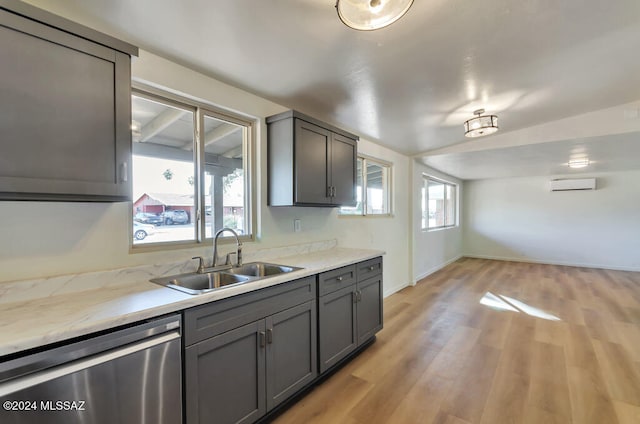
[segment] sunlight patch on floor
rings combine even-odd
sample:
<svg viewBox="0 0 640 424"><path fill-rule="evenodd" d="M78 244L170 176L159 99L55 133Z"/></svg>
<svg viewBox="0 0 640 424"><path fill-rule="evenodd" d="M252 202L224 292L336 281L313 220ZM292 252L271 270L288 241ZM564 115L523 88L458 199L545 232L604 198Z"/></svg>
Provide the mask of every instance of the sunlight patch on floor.
<svg viewBox="0 0 640 424"><path fill-rule="evenodd" d="M534 307L516 299L501 295L496 295L487 291L480 301L481 304L496 310L519 312L522 312L530 316L553 321L561 321L560 318L545 311Z"/></svg>

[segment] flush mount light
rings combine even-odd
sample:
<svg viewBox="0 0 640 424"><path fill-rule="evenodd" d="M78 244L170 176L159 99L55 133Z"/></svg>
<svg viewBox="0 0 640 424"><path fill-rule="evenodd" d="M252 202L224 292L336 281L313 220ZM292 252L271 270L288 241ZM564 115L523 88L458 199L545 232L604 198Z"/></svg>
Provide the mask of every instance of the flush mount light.
<svg viewBox="0 0 640 424"><path fill-rule="evenodd" d="M486 112L482 109L474 111L475 117L464 122L465 136L471 138L489 135L498 131L497 116L495 115L482 115Z"/></svg>
<svg viewBox="0 0 640 424"><path fill-rule="evenodd" d="M581 159L577 159L571 160L567 163L569 167L574 169L587 167L590 164L589 159L585 158Z"/></svg>
<svg viewBox="0 0 640 424"><path fill-rule="evenodd" d="M405 14L413 4L413 0L337 0L336 7L339 17L344 24L354 29L366 31L379 29L387 26L395 22Z"/></svg>

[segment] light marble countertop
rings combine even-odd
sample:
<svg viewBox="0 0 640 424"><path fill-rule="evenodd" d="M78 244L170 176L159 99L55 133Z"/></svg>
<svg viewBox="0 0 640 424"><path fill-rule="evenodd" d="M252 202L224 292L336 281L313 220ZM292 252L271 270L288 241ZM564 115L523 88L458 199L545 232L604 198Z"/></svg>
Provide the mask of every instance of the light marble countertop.
<svg viewBox="0 0 640 424"><path fill-rule="evenodd" d="M165 268L160 274L147 270L121 270L72 276L65 276L25 283L0 285L0 356L6 355L170 313L203 304L345 266L383 255L382 251L333 247L329 249L269 259L268 262L300 267L304 269L198 295L191 295L149 282L149 278L180 273L185 269Z"/></svg>

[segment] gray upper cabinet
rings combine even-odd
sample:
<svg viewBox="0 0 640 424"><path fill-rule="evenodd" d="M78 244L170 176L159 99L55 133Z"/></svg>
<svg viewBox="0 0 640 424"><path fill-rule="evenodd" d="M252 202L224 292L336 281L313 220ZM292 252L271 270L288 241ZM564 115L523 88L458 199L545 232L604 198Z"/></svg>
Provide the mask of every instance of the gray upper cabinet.
<svg viewBox="0 0 640 424"><path fill-rule="evenodd" d="M295 111L290 111L267 118L268 130L268 170L269 206L325 206L332 207L355 204L357 140L359 137Z"/></svg>
<svg viewBox="0 0 640 424"><path fill-rule="evenodd" d="M127 200L131 198L131 144L130 55L137 55L137 48L21 2L9 0L0 0L0 170L0 199L25 200L94 200L98 201Z"/></svg>

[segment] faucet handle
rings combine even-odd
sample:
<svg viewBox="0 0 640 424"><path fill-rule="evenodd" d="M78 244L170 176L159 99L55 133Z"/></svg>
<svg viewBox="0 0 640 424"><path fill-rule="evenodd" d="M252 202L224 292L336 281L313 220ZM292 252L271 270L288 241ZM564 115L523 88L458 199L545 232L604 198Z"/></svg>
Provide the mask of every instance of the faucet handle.
<svg viewBox="0 0 640 424"><path fill-rule="evenodd" d="M237 257L237 252L229 252L226 256L225 265L233 265L233 263L231 261L231 255L236 255Z"/></svg>
<svg viewBox="0 0 640 424"><path fill-rule="evenodd" d="M204 273L205 266L204 265L204 258L200 256L195 256L197 257L192 257L192 259L199 259L199 263L198 268L196 272L199 273Z"/></svg>

